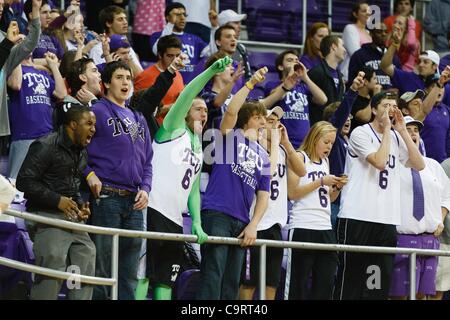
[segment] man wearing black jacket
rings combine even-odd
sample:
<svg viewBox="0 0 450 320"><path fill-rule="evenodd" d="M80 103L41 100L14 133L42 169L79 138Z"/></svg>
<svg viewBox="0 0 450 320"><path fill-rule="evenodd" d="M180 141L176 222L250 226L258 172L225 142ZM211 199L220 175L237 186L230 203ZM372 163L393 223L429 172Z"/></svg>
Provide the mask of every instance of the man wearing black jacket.
<svg viewBox="0 0 450 320"><path fill-rule="evenodd" d="M27 211L51 218L83 223L90 215L89 204L83 202L79 190L81 174L86 166L87 162L87 154L85 148L90 141L95 132L96 117L87 106L78 105L69 109L65 115L64 123L59 130L37 140L32 143L18 175L17 186L27 200ZM41 224L34 224L34 249L36 265L64 272L69 265L70 271L83 275L94 276L95 272L95 246L86 232L74 231ZM56 299L63 280L36 275L31 292L31 299L46 300ZM68 298L75 300L87 300L92 298L92 286L68 282Z"/></svg>
<svg viewBox="0 0 450 320"><path fill-rule="evenodd" d="M323 38L320 45L320 50L324 59L321 60L320 64L311 69L308 73L309 78L322 89L328 99L327 104L342 100L345 88L341 73L338 69L338 65L343 61L347 50L344 48L342 39L337 36L331 35ZM310 124L311 126L322 119L323 111L326 105L318 105L312 102L310 110Z"/></svg>

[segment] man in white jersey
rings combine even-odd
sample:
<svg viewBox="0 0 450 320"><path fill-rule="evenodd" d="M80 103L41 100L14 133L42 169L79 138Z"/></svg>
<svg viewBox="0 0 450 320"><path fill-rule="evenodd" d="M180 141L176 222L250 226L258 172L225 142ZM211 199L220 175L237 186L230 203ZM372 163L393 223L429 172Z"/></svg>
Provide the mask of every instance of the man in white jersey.
<svg viewBox="0 0 450 320"><path fill-rule="evenodd" d="M345 172L348 176L350 182L343 188L338 226L338 242L342 244L396 247L396 225L400 224L400 171L399 161L407 167L413 168L419 171L425 167L424 161L417 147L408 134L403 116L398 108L396 99L390 94L386 92L380 92L373 97L371 102L372 114L372 119L370 123L359 127L354 130L350 138L346 162ZM344 252L340 256L340 265L335 292L335 299L386 299L388 296L394 259L394 255Z"/></svg>
<svg viewBox="0 0 450 320"><path fill-rule="evenodd" d="M305 167L303 162L289 140L286 129L279 121L285 113L281 107L277 106L268 111L264 133L264 137L260 139L260 143L270 154L272 177L270 187L270 195L267 209L257 228L257 239L282 240L281 229L287 224L287 214L288 210L287 203L287 168L291 168L297 175L304 176L306 172ZM240 300L252 300L255 289L259 280L259 247L252 247L247 250L241 275ZM276 290L280 280L283 252L283 248L268 247L266 259L266 299L271 300L275 299ZM256 203L254 202L250 211L252 215Z"/></svg>
<svg viewBox="0 0 450 320"><path fill-rule="evenodd" d="M425 169L419 172L401 166L400 172L402 192L400 196L401 204L401 225L397 226L397 247L401 247L421 249L440 249L439 237L444 229L444 221L450 207L450 181L440 163L431 158L423 157L426 164ZM436 294L436 276L438 261L438 256L416 256L416 299L424 299L428 296ZM410 292L409 269L409 255L396 254L390 289L391 298L406 300ZM424 127L423 123L409 116L405 116L405 120L409 134L419 148L420 130Z"/></svg>

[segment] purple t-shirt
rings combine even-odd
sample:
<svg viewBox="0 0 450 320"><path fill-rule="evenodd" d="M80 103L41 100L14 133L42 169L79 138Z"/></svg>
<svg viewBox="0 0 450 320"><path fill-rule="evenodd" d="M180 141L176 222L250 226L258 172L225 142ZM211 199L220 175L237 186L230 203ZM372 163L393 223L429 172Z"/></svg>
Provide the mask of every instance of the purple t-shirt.
<svg viewBox="0 0 450 320"><path fill-rule="evenodd" d="M306 136L310 128L309 113L309 99L311 95L309 88L304 82L300 82L289 92L287 92L284 98L277 103L285 112L281 121L286 128L290 140L294 148L298 148L301 144ZM269 95L272 90L281 83L271 82L265 86L266 96Z"/></svg>
<svg viewBox="0 0 450 320"><path fill-rule="evenodd" d="M394 75L392 78L392 83L393 87L399 89L399 96L408 91L413 92L418 89L424 90L425 86L423 80L416 73L402 70L398 68L394 68Z"/></svg>
<svg viewBox="0 0 450 320"><path fill-rule="evenodd" d="M225 136L215 137L215 155L210 178L202 203L202 210L215 210L231 216L246 223L250 221L249 212L257 190L269 191L270 183L270 166L269 157L266 151L257 142L251 141L244 137L241 130L234 130Z"/></svg>
<svg viewBox="0 0 450 320"><path fill-rule="evenodd" d="M424 126L420 133L421 137L424 142L427 156L434 159L440 163L447 158L446 142L450 124L450 108L442 103L433 107L432 111L428 114L423 122Z"/></svg>
<svg viewBox="0 0 450 320"><path fill-rule="evenodd" d="M175 35L181 40L182 44L182 52L188 56L188 61L186 61L184 69L180 70L184 83L186 84L194 78L194 67L200 62L201 58L200 56L202 51L207 45L201 38L196 35L187 33L180 34L172 33ZM161 32L156 32L151 35L150 40L151 49L154 44L161 36Z"/></svg>
<svg viewBox="0 0 450 320"><path fill-rule="evenodd" d="M40 58L44 58L45 53L48 52L54 53L58 58L60 60L62 59L64 52L64 50L57 38L51 35L48 35L44 33L42 33L38 41L37 47L34 49L33 54L33 59Z"/></svg>
<svg viewBox="0 0 450 320"><path fill-rule="evenodd" d="M31 66L26 66L22 65L22 85L19 91L8 90L10 99L9 106L9 114L11 129L11 137L12 141L19 140L35 139L47 134L52 131L53 127L52 120L52 107L51 98L55 88L55 80L46 71L38 70Z"/></svg>

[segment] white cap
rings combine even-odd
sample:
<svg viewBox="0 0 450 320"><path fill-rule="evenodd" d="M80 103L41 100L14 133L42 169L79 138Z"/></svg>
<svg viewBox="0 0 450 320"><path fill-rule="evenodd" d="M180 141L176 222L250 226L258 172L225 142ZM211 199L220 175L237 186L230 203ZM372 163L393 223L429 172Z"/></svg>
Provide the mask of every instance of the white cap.
<svg viewBox="0 0 450 320"><path fill-rule="evenodd" d="M421 130L423 127L424 126L422 122L413 118L410 116L404 116L405 123L406 125L410 124L414 124L418 125L419 130Z"/></svg>
<svg viewBox="0 0 450 320"><path fill-rule="evenodd" d="M218 16L218 21L220 26L222 26L230 22L239 22L245 19L246 19L247 15L245 14L239 14L234 11L230 9L229 9L222 11Z"/></svg>
<svg viewBox="0 0 450 320"><path fill-rule="evenodd" d="M427 50L420 53L419 58L427 59L430 60L437 65L441 64L440 63L440 58L438 54L435 51L431 50Z"/></svg>
<svg viewBox="0 0 450 320"><path fill-rule="evenodd" d="M279 106L275 106L275 107L269 110L268 109L267 116L265 117L269 117L271 114L275 114L278 118L279 120L283 117L284 113L283 109Z"/></svg>

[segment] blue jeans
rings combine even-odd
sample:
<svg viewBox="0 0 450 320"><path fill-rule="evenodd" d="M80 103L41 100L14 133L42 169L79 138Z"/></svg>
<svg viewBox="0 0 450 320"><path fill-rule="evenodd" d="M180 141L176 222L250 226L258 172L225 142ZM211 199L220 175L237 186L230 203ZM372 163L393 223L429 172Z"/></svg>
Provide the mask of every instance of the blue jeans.
<svg viewBox="0 0 450 320"><path fill-rule="evenodd" d="M245 250L239 246L228 245L205 244L201 246L201 254L202 258L201 263L200 287L198 292L196 298L200 300L234 300L238 298L239 287L241 271L243 264L245 254ZM235 218L220 212L211 210L202 210L202 228L209 236L232 237L236 237L240 234L247 224Z"/></svg>
<svg viewBox="0 0 450 320"><path fill-rule="evenodd" d="M26 156L28 152L30 146L35 140L34 138L29 140L18 140L11 142L9 154L8 165L9 167L7 176L13 179L16 179L19 171Z"/></svg>
<svg viewBox="0 0 450 320"><path fill-rule="evenodd" d="M92 219L91 223L96 226L143 231L143 211L133 210L135 194L128 196L120 196L116 193L102 191L102 197L98 203L96 200L91 201L92 205ZM118 287L118 298L121 300L134 300L137 283L137 273L142 239L138 238L133 238L125 237L119 239L119 267L118 274L119 278ZM94 241L97 250L96 263L96 276L101 277L111 277L111 260L112 236L108 235L94 235ZM107 299L109 296L109 287L105 286L95 286L93 299Z"/></svg>

